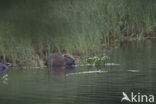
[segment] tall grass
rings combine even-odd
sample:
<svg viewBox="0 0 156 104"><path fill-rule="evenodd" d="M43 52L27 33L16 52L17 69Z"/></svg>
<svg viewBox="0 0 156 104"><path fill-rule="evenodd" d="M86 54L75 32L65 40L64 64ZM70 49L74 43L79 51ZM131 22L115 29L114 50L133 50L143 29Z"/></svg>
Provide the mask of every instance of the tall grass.
<svg viewBox="0 0 156 104"><path fill-rule="evenodd" d="M156 33L156 0L34 0L30 1L26 0L18 0L10 1L12 0L7 0L0 3L0 13L1 11L0 20L0 55L4 57L9 57L10 61L14 64L19 63L22 65L28 65L35 66L42 65L44 59L48 57L50 53L55 52L65 52L70 53L76 55L93 55L97 54L102 53L105 47L109 47L114 41L118 44L126 37L133 37L140 38L147 34Z"/></svg>

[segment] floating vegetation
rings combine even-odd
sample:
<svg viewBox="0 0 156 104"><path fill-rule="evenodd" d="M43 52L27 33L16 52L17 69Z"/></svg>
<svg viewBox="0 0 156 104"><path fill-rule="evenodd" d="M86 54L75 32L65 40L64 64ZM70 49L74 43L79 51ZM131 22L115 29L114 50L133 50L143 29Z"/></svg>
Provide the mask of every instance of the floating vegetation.
<svg viewBox="0 0 156 104"><path fill-rule="evenodd" d="M96 67L99 68L99 67L104 65L111 59L109 57L105 55L106 56L100 57L96 56L88 58L87 60L86 58L87 64L87 65L91 65Z"/></svg>
<svg viewBox="0 0 156 104"><path fill-rule="evenodd" d="M7 80L8 80L8 74L5 74L2 78L2 79Z"/></svg>
<svg viewBox="0 0 156 104"><path fill-rule="evenodd" d="M1 79L3 84L7 85L8 83L8 74L6 74L1 77L0 78Z"/></svg>

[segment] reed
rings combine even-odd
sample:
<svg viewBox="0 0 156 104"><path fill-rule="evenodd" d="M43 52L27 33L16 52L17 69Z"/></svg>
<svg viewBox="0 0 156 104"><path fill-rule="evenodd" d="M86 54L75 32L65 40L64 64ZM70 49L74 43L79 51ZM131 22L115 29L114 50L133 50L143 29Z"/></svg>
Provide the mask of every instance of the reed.
<svg viewBox="0 0 156 104"><path fill-rule="evenodd" d="M17 0L13 1L10 0L0 3L0 10L1 14L0 19L0 55L4 57L9 57L11 63L15 64L20 63L21 65L38 66L43 66L43 60L48 58L51 52L65 52L81 56L92 56L103 53L103 49L110 46L112 43L119 44L125 37L132 38L141 38L148 35L156 33L156 0L84 0L45 0L35 0L31 1L23 0Z"/></svg>

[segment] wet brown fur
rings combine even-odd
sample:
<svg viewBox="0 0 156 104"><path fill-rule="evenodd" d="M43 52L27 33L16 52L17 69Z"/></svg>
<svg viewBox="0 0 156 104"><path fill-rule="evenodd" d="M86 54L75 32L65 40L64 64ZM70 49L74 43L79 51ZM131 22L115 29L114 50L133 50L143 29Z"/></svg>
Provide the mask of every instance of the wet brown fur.
<svg viewBox="0 0 156 104"><path fill-rule="evenodd" d="M75 65L75 60L73 56L68 54L57 53L53 53L51 56L50 61L51 66L66 66Z"/></svg>

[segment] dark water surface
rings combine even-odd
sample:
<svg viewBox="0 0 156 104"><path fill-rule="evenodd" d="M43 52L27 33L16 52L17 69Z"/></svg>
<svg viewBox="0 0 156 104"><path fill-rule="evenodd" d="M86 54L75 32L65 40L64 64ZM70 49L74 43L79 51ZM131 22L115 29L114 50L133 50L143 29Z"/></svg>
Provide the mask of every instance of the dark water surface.
<svg viewBox="0 0 156 104"><path fill-rule="evenodd" d="M129 97L132 91L136 94L140 93L146 95L152 95L156 96L156 40L148 41L143 41L128 43L122 48L118 48L113 50L110 54L112 64L113 63L119 64L121 65L108 66L102 67L99 71L94 67L81 66L74 69L61 69L57 70L55 69L51 70L45 69L22 69L24 70L10 69L6 72L0 74L0 104L121 104L122 92L125 92ZM122 102L123 103L128 104L128 102Z"/></svg>

